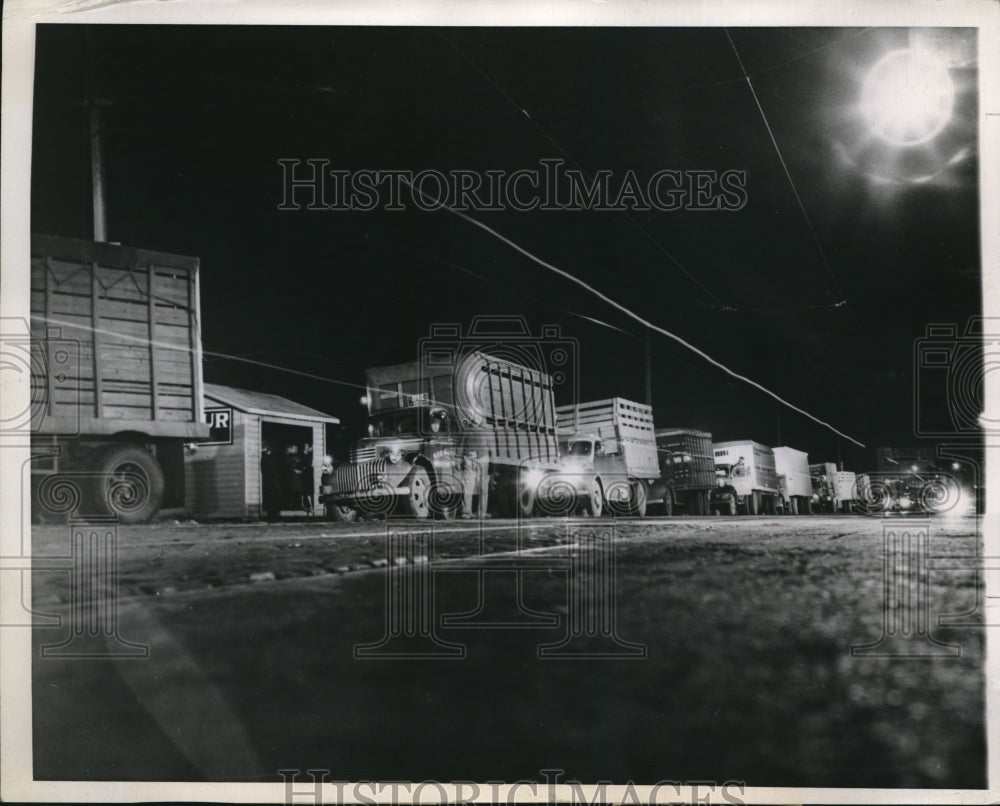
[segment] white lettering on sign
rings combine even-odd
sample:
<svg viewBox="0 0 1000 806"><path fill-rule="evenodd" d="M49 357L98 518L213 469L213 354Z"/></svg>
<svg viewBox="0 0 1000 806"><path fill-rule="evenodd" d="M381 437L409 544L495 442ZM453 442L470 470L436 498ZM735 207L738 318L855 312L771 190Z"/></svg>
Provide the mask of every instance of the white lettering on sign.
<svg viewBox="0 0 1000 806"><path fill-rule="evenodd" d="M204 445L231 445L233 441L232 425L233 421L233 410L229 408L205 408L205 420L210 427L210 436L208 441L200 444Z"/></svg>

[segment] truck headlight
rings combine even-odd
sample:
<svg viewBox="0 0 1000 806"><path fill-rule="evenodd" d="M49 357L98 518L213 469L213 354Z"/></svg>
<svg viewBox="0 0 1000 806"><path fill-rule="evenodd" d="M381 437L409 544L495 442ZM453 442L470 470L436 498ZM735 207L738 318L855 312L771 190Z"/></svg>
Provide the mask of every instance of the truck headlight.
<svg viewBox="0 0 1000 806"><path fill-rule="evenodd" d="M898 500L899 505L901 509L909 509L912 505L912 499L908 496L901 496Z"/></svg>
<svg viewBox="0 0 1000 806"><path fill-rule="evenodd" d="M533 489L537 488L546 475L543 470L535 469L531 469L524 474L523 479L525 486Z"/></svg>

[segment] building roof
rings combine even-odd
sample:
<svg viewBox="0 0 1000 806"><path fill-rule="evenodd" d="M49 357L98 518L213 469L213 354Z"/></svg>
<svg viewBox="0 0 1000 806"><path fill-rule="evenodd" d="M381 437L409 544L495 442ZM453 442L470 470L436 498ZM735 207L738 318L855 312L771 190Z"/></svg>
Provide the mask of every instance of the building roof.
<svg viewBox="0 0 1000 806"><path fill-rule="evenodd" d="M250 414L265 416L275 416L285 418L339 424L339 418L334 417L277 395L270 394L214 384L204 383L204 396L218 402Z"/></svg>

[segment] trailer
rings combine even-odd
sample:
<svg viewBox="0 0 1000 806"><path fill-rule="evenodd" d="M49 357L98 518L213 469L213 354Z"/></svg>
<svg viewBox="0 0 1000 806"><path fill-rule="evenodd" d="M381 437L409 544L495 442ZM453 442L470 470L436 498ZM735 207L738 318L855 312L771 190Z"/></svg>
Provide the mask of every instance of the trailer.
<svg viewBox="0 0 1000 806"><path fill-rule="evenodd" d="M779 496L777 502L780 511L790 514L811 514L812 489L812 480L807 453L787 446L773 448L775 469L779 482Z"/></svg>
<svg viewBox="0 0 1000 806"><path fill-rule="evenodd" d="M709 497L716 484L716 476L711 433L692 429L678 428L664 428L655 430L655 437L661 474L662 495L664 499L664 511L668 516L681 507L687 514L702 515L710 513Z"/></svg>
<svg viewBox="0 0 1000 806"><path fill-rule="evenodd" d="M834 505L837 512L851 513L856 506L857 490L857 476L854 472L840 470L833 474Z"/></svg>
<svg viewBox="0 0 1000 806"><path fill-rule="evenodd" d="M813 511L831 513L851 512L856 508L859 495L858 478L855 472L840 470L834 462L810 463L809 468L813 487L812 504Z"/></svg>
<svg viewBox="0 0 1000 806"><path fill-rule="evenodd" d="M460 353L441 351L452 357L443 363L435 352L425 353L419 361L366 370L366 401L369 411L366 435L352 446L349 460L335 468L320 498L336 520L351 521L361 514L378 515L401 514L417 518L454 518L462 496L461 457L472 446L487 465L493 491L489 496L490 512L507 517L527 517L535 512L538 491L544 478L559 468L552 380L548 373L476 350Z"/></svg>
<svg viewBox="0 0 1000 806"><path fill-rule="evenodd" d="M575 476L589 506L593 510L592 495L600 495L599 507L620 515L644 516L649 505L663 505L665 500L664 488L656 483L661 479L652 410L650 406L620 398L602 400L556 407L556 422L559 430L561 451L564 457L563 466L567 476Z"/></svg>
<svg viewBox="0 0 1000 806"><path fill-rule="evenodd" d="M837 472L836 465L830 461L820 463L812 463L809 467L812 485L812 508L814 512L832 513L837 511L837 496L834 483L834 479Z"/></svg>
<svg viewBox="0 0 1000 806"><path fill-rule="evenodd" d="M109 515L124 523L144 522L163 508L184 504L184 444L209 437L209 425L204 422L198 275L199 259L141 249L35 234L31 243L32 423L31 427L33 507L37 513ZM74 490L68 500L64 494L68 486Z"/></svg>
<svg viewBox="0 0 1000 806"><path fill-rule="evenodd" d="M713 510L725 514L736 514L740 512L746 514L776 514L779 490L773 450L769 447L751 440L713 443L713 451L717 477L717 487L711 492L710 503Z"/></svg>

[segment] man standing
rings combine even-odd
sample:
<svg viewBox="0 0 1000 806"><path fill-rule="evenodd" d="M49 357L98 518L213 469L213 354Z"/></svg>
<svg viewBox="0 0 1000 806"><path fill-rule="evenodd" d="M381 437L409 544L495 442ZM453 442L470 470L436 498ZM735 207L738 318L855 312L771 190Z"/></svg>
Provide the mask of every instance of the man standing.
<svg viewBox="0 0 1000 806"><path fill-rule="evenodd" d="M286 448L282 464L282 491L284 499L282 503L286 508L297 510L302 507L302 485L301 481L302 471L297 444L288 444Z"/></svg>
<svg viewBox="0 0 1000 806"><path fill-rule="evenodd" d="M487 513L489 486L489 452L484 442L475 440L474 436L470 435L465 439L462 461L463 506L462 513L463 519L470 519L474 517L485 520ZM473 495L477 496L477 510L473 512Z"/></svg>
<svg viewBox="0 0 1000 806"><path fill-rule="evenodd" d="M278 459L273 453L269 443L264 442L262 446L261 460L262 506L267 521L276 521L280 518L281 501L280 470Z"/></svg>

